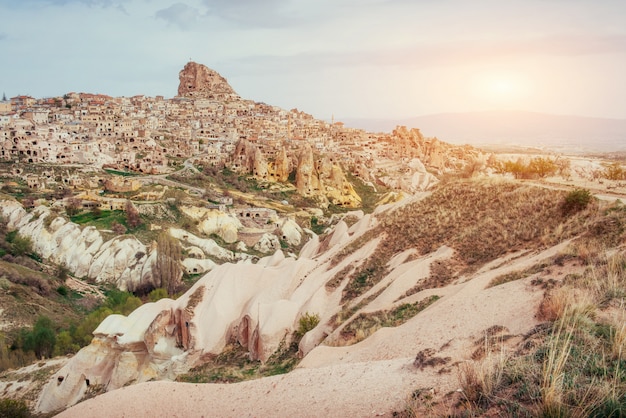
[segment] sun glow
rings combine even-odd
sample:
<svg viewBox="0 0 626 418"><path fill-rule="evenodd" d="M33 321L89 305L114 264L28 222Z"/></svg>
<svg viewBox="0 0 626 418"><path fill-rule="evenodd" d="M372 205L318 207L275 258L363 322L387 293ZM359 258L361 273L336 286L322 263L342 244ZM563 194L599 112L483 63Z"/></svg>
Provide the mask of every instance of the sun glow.
<svg viewBox="0 0 626 418"><path fill-rule="evenodd" d="M528 96L529 92L529 86L524 77L518 74L510 73L486 73L476 77L473 83L473 87L474 95L483 102L500 107L516 106Z"/></svg>

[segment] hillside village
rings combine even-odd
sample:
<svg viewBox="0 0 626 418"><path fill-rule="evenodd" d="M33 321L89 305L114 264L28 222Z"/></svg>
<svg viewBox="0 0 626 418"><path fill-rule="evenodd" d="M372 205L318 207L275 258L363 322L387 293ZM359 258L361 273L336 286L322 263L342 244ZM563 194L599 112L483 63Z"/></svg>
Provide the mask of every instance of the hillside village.
<svg viewBox="0 0 626 418"><path fill-rule="evenodd" d="M473 159L485 159L481 152L459 148L451 155L446 145L433 138L424 138L417 129L400 128L390 134L374 134L346 127L341 122L327 123L295 109L285 110L239 97L221 76L204 66L191 62L180 73L179 95L173 98L139 96L114 98L104 95L81 93L70 93L58 98L35 99L29 96L17 96L0 103L0 161L12 162L10 175L21 176L30 187L54 189L68 185L91 189L95 187L100 171L88 177L93 181L85 183L78 175L64 177L59 169L37 175L20 173L21 164L51 164L58 167L77 166L86 170L105 169L153 175L173 173L188 159L197 164L206 164L253 176L260 181L286 182L292 172L298 173L293 181L301 194L328 196L333 204L349 207L359 207L359 199L346 178L342 168L349 168L350 172L368 182L389 182L411 191L429 186L427 180L422 184L409 180L398 184L398 179L417 172L427 178L425 167L411 167L410 161L418 157L430 171L441 172Z"/></svg>

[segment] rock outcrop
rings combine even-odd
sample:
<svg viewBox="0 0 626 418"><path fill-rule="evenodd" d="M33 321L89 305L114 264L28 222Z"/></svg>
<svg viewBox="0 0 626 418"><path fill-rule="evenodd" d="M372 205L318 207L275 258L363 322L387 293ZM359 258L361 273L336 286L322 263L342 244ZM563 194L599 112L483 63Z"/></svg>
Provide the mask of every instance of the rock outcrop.
<svg viewBox="0 0 626 418"><path fill-rule="evenodd" d="M347 179L341 167L328 157L324 156L317 158L310 144L305 142L298 146L292 160L296 160L295 167L284 146L272 161L268 161L257 145L245 140L239 140L231 157L230 166L234 171L251 175L260 181L277 182L287 182L293 166L295 170L295 187L301 195L318 198L325 207L330 203L335 205L349 207L358 207L361 201L353 186Z"/></svg>
<svg viewBox="0 0 626 418"><path fill-rule="evenodd" d="M458 146L440 141L436 138L427 138L422 135L419 129L414 128L409 129L404 126L398 126L391 134L390 140L393 144L394 150L396 157L417 158L427 167L435 170L441 173L449 171L457 171L470 164L474 164L477 161L483 161L487 158L484 153L470 146Z"/></svg>
<svg viewBox="0 0 626 418"><path fill-rule="evenodd" d="M309 144L305 144L301 149L296 170L296 187L299 193L305 196L309 196L320 197L333 204L338 206L351 207L356 207L360 205L361 199L350 182L346 178L344 173L340 166L334 163L327 157L321 157L315 161L312 148Z"/></svg>
<svg viewBox="0 0 626 418"><path fill-rule="evenodd" d="M176 300L163 299L155 303L144 304L128 316L112 315L106 318L94 332L94 339L53 376L44 389L36 407L37 411L46 413L70 406L84 397L92 385L111 390L130 384L156 379L171 379L200 363L205 356L219 354L229 342L236 341L248 350L251 359L265 361L283 344L290 343L300 317L305 314L319 314L325 322L338 311L341 288L329 294L324 284L340 270L373 252L375 243L329 270L326 259L317 260L301 255L298 259L287 257L279 250L253 264L246 259L236 264L228 263L216 266L183 295ZM351 234L339 234L333 241L333 246L339 246L363 233L370 221L368 217L355 224ZM319 252L320 240L312 239L305 246L301 254L315 255ZM318 330L305 339L307 352L323 337L323 332ZM288 222L284 226L285 231L293 226Z"/></svg>
<svg viewBox="0 0 626 418"><path fill-rule="evenodd" d="M265 254L273 252L279 250L281 246L279 239L274 235L270 233L264 233L253 247L254 250Z"/></svg>
<svg viewBox="0 0 626 418"><path fill-rule="evenodd" d="M222 211L192 206L184 206L180 209L188 216L198 222L198 229L202 232L208 235L214 234L217 235L227 243L235 243L238 239L238 232L244 227L236 217Z"/></svg>
<svg viewBox="0 0 626 418"><path fill-rule="evenodd" d="M271 178L276 181L281 182L286 182L288 179L292 169L292 161L288 156L285 147L282 147L274 160L268 162L268 171Z"/></svg>
<svg viewBox="0 0 626 418"><path fill-rule="evenodd" d="M237 94L228 83L227 80L215 71L210 69L204 65L189 61L179 73L179 79L178 96L197 98L203 98L219 100L231 100L239 98Z"/></svg>
<svg viewBox="0 0 626 418"><path fill-rule="evenodd" d="M394 175L386 175L378 177L378 181L390 188L396 190L401 190L410 193L414 193L428 190L439 181L434 175L428 172L420 160L415 158L408 163L403 171Z"/></svg>
<svg viewBox="0 0 626 418"><path fill-rule="evenodd" d="M237 172L249 174L262 181L279 182L287 182L292 168L292 163L284 147L281 147L275 158L271 160L267 159L258 147L245 139L238 140L238 142L230 158L230 168Z"/></svg>

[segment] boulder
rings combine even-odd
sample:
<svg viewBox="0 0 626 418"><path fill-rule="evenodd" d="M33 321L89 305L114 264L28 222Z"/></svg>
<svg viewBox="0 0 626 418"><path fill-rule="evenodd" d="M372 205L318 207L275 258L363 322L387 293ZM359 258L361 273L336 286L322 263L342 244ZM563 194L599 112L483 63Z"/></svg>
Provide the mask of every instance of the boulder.
<svg viewBox="0 0 626 418"><path fill-rule="evenodd" d="M268 253L273 252L281 248L281 245L279 240L274 234L266 233L261 236L261 237L257 243L253 247L254 250L264 253Z"/></svg>
<svg viewBox="0 0 626 418"><path fill-rule="evenodd" d="M295 221L290 219L286 219L280 227L281 239L289 244L289 245L296 246L300 244L302 240L303 230Z"/></svg>
<svg viewBox="0 0 626 418"><path fill-rule="evenodd" d="M239 230L243 228L241 222L235 216L215 209L210 209L192 206L184 206L180 208L187 216L199 222L198 229L207 235L216 234L226 242L231 243L237 242Z"/></svg>

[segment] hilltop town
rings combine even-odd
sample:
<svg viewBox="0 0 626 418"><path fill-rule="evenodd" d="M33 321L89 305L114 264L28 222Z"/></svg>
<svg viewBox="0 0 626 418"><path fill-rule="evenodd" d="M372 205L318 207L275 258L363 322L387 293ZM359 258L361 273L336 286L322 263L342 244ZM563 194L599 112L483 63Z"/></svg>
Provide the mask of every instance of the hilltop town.
<svg viewBox="0 0 626 418"><path fill-rule="evenodd" d="M240 174L250 175L262 182L288 182L291 174L291 181L301 195L321 197L320 203L354 208L360 206L360 198L345 175L345 169L365 182L386 185L412 192L427 188L432 179L426 170L439 173L470 160L484 157L482 153L460 148L450 154L449 147L433 138L424 138L419 131L400 128L390 134L375 134L347 127L340 122L325 122L296 109L288 110L241 98L220 75L202 65L189 62L180 73L178 96L173 98L137 96L116 98L98 94L69 93L61 97L38 99L27 96L17 96L0 103L0 161L11 163L3 169L26 182L31 188L52 190L67 186L94 190L103 180L103 169L149 175L169 174L183 167L184 161L228 169ZM27 173L22 170L28 164L50 165L51 169L36 173ZM71 167L90 172L89 176L81 176L62 167Z"/></svg>

